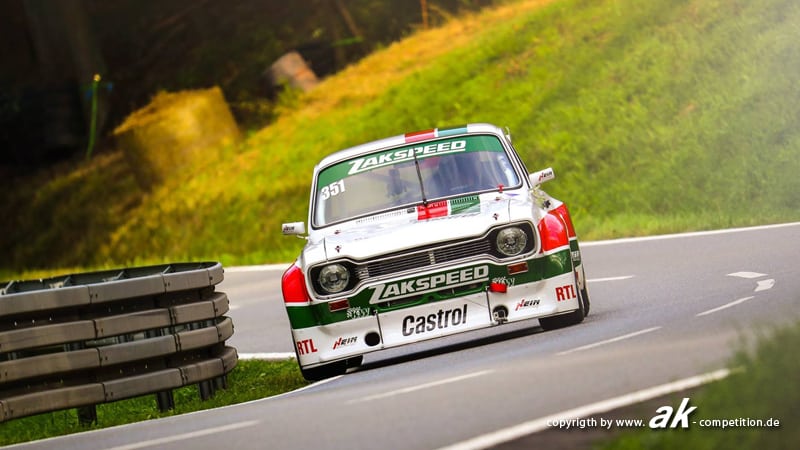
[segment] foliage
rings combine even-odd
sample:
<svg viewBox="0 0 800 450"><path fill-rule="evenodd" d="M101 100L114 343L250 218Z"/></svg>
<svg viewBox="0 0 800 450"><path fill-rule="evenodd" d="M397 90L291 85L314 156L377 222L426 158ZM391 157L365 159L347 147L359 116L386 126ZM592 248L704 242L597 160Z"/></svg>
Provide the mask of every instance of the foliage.
<svg viewBox="0 0 800 450"><path fill-rule="evenodd" d="M793 425L800 421L800 410L796 407L800 399L800 385L792 381L800 372L800 362L791 350L800 344L800 322L793 326L775 330L772 335L762 336L754 353L740 352L731 365L738 369L727 378L708 386L692 397L692 405L703 405L692 416L692 421L698 422L704 419L760 419L764 421L775 419L780 421L780 428L743 426L722 429L690 425L688 430L680 429L669 429L657 432L651 430L627 433L603 446L604 450L689 448L694 449L794 449L800 441L800 429Z"/></svg>
<svg viewBox="0 0 800 450"><path fill-rule="evenodd" d="M79 210L87 225L98 229L90 241L77 230L77 213L55 208L52 229L36 222L46 212L27 201L15 200L25 231L14 234L17 240L40 241L44 235L54 239L22 246L13 241L3 243L11 270L46 266L120 264L188 259L216 259L228 265L291 261L303 242L279 235L280 223L306 219L310 175L316 160L333 151L374 139L410 131L469 122L488 122L510 127L517 148L532 171L552 165L558 177L547 191L570 204L580 236L592 239L759 224L798 219L800 208L800 132L799 45L800 5L793 1L633 0L527 0L461 17L432 30L420 31L377 52L326 80L308 94L287 93L274 123L250 135L240 147L227 149L220 160L201 159L148 194L128 191L125 205L106 201L105 191L119 189L114 181L91 193ZM104 168L70 174L66 179L97 179ZM78 236L76 246L56 236ZM75 194L67 190L51 194L71 199ZM117 215L105 219L109 202Z"/></svg>

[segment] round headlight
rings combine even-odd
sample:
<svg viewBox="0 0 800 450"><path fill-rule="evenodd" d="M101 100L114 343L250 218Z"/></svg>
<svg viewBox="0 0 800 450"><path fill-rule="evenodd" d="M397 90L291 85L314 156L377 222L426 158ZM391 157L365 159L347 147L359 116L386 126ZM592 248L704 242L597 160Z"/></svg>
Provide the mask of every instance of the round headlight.
<svg viewBox="0 0 800 450"><path fill-rule="evenodd" d="M340 292L348 286L350 275L349 271L342 264L332 264L322 268L319 274L318 280L321 287L326 291L331 294Z"/></svg>
<svg viewBox="0 0 800 450"><path fill-rule="evenodd" d="M514 256L520 254L525 248L527 244L527 236L524 231L516 227L509 227L499 231L496 238L496 245L499 252L507 256Z"/></svg>

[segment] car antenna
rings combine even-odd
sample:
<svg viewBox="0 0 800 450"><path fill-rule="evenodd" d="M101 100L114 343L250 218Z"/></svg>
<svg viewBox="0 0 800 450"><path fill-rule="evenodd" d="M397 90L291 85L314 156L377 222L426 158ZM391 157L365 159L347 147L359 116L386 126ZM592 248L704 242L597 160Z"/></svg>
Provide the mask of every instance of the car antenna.
<svg viewBox="0 0 800 450"><path fill-rule="evenodd" d="M418 176L422 196L423 206L427 207L428 201L425 193L424 186L419 163L416 153L415 149L412 149L412 155L414 159L416 171Z"/></svg>

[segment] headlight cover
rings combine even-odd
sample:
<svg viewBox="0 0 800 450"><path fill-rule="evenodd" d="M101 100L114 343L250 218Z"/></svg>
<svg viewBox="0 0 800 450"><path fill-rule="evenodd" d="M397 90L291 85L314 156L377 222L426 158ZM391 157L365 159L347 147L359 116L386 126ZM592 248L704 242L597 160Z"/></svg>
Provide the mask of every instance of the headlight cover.
<svg viewBox="0 0 800 450"><path fill-rule="evenodd" d="M526 233L521 229L517 227L510 227L500 230L497 234L495 244L498 251L505 256L515 256L521 253L526 248L528 238Z"/></svg>
<svg viewBox="0 0 800 450"><path fill-rule="evenodd" d="M340 264L331 264L322 268L319 273L318 280L320 286L331 295L342 291L348 286L350 279L350 272L346 267Z"/></svg>

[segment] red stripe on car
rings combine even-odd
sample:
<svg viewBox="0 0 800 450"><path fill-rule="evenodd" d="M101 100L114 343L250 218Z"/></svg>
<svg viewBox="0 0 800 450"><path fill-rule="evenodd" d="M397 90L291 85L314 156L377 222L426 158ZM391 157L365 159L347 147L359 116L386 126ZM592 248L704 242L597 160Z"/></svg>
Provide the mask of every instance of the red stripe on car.
<svg viewBox="0 0 800 450"><path fill-rule="evenodd" d="M424 220L439 217L446 217L448 214L448 210L449 210L447 201L440 201L436 202L432 202L426 205L422 205L417 207L417 212L418 220Z"/></svg>
<svg viewBox="0 0 800 450"><path fill-rule="evenodd" d="M405 143L412 143L435 138L436 136L436 129L427 130L410 133L405 133Z"/></svg>

